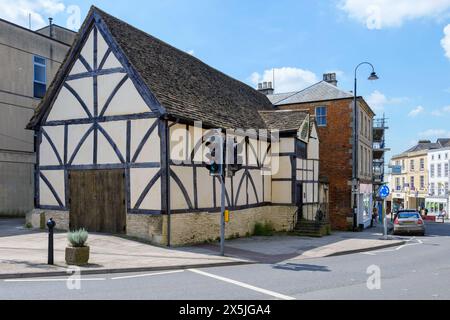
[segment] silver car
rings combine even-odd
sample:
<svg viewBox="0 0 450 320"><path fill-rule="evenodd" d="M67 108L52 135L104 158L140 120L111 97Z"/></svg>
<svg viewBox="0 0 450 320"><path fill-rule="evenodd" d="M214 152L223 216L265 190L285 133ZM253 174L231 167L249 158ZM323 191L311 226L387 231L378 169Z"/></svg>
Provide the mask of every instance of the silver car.
<svg viewBox="0 0 450 320"><path fill-rule="evenodd" d="M417 234L421 236L425 236L425 225L423 220L421 216L418 211L412 210L402 210L398 212L394 221L394 235L409 233L407 234L413 234L411 233Z"/></svg>

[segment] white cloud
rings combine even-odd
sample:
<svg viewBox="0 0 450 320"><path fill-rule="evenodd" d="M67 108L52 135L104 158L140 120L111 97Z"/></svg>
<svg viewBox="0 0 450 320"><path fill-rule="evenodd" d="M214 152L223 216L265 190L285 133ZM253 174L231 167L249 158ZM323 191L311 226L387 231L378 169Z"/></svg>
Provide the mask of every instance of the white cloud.
<svg viewBox="0 0 450 320"><path fill-rule="evenodd" d="M450 24L448 24L444 29L444 37L441 41L441 44L444 49L445 53L445 55L449 60L450 58Z"/></svg>
<svg viewBox="0 0 450 320"><path fill-rule="evenodd" d="M445 107L444 107L440 109L432 111L431 115L432 114L434 116L442 116L448 113L450 113L450 105Z"/></svg>
<svg viewBox="0 0 450 320"><path fill-rule="evenodd" d="M436 140L438 138L446 138L450 137L450 132L449 130L441 129L429 129L425 131L419 133L419 137L422 138L432 139Z"/></svg>
<svg viewBox="0 0 450 320"><path fill-rule="evenodd" d="M7 20L25 27L28 27L29 23L29 16L31 13L31 23L33 29L37 29L43 27L48 24L47 18L55 15L65 10L65 6L62 0L0 0L0 18Z"/></svg>
<svg viewBox="0 0 450 320"><path fill-rule="evenodd" d="M366 99L367 102L372 109L375 113L379 113L384 111L386 106L400 104L407 100L407 98L400 98L402 97L394 98L389 98L378 90L376 90L370 94Z"/></svg>
<svg viewBox="0 0 450 320"><path fill-rule="evenodd" d="M406 21L420 18L431 17L433 18L442 16L450 11L450 0L366 0L340 0L338 7L349 15L349 17L358 21L363 24L369 29L381 29L387 27L396 27L400 26Z"/></svg>
<svg viewBox="0 0 450 320"><path fill-rule="evenodd" d="M423 106L417 106L416 108L409 112L408 116L411 117L415 117L424 112L425 110Z"/></svg>
<svg viewBox="0 0 450 320"><path fill-rule="evenodd" d="M280 68L275 68L275 88L276 92L280 93L285 92L289 92L301 90L319 81L315 73L311 72L311 71L298 68L288 67L284 67ZM258 83L263 82L273 82L273 70L271 69L269 70L265 70L262 75L255 71L250 77L250 82L256 87Z"/></svg>

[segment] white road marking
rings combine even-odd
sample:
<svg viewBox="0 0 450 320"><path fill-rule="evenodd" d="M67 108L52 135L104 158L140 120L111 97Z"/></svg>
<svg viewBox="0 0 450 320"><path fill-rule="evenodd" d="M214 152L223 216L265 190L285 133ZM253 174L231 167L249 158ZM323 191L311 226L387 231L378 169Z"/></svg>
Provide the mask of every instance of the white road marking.
<svg viewBox="0 0 450 320"><path fill-rule="evenodd" d="M188 269L189 271L205 276L236 285L245 288L258 292L275 297L276 298L284 300L295 300L295 298L272 291L257 287L241 282L227 278L219 276L209 273L195 269Z"/></svg>
<svg viewBox="0 0 450 320"><path fill-rule="evenodd" d="M161 272L157 273L145 274L126 276L118 277L111 278L111 280L129 279L134 278L147 277L151 276L162 275L178 273L184 272L184 270L177 270L173 271Z"/></svg>
<svg viewBox="0 0 450 320"><path fill-rule="evenodd" d="M419 245L423 244L423 241L414 237L405 241L408 242L404 244L399 246L392 249L389 249L379 250L368 252L361 252L361 254L374 256L378 253L393 252L398 251L406 247L411 246ZM408 243L412 241L418 241L414 243Z"/></svg>
<svg viewBox="0 0 450 320"><path fill-rule="evenodd" d="M73 280L74 279L67 278L61 279L57 278L59 279L7 279L3 281L6 282L65 282ZM107 279L105 278L84 278L86 279L81 278L80 279L76 279L76 281L104 281Z"/></svg>

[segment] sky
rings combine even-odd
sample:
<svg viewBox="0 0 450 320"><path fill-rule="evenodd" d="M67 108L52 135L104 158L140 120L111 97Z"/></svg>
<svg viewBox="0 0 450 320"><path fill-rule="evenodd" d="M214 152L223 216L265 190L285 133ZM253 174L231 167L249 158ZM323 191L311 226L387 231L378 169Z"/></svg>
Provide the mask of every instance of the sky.
<svg viewBox="0 0 450 320"><path fill-rule="evenodd" d="M377 82L366 80L372 70L366 65L358 70L358 94L363 96L379 117L384 114L388 119L387 145L392 149L388 156L402 152L422 139L434 140L441 137L450 137L450 0L279 0L275 1L255 0L134 0L122 1L90 0L0 0L0 18L28 27L30 14L32 28L36 29L47 24L47 17L54 17L54 23L73 29L78 28L92 4L172 45L193 55L217 69L256 88L258 81L272 81L272 71L275 67L276 92L298 91L322 79L323 73L336 71L340 88L348 91L353 90L354 69L360 62L367 61L371 62L380 78Z"/></svg>

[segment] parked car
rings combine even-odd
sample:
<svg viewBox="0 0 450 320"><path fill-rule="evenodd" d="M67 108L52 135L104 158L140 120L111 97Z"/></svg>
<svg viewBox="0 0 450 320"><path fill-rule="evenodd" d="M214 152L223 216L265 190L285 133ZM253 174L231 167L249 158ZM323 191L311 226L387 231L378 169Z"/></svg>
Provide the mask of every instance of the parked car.
<svg viewBox="0 0 450 320"><path fill-rule="evenodd" d="M421 236L425 236L425 225L423 220L419 212L415 210L401 210L396 213L394 224L394 235L403 234L417 234Z"/></svg>

